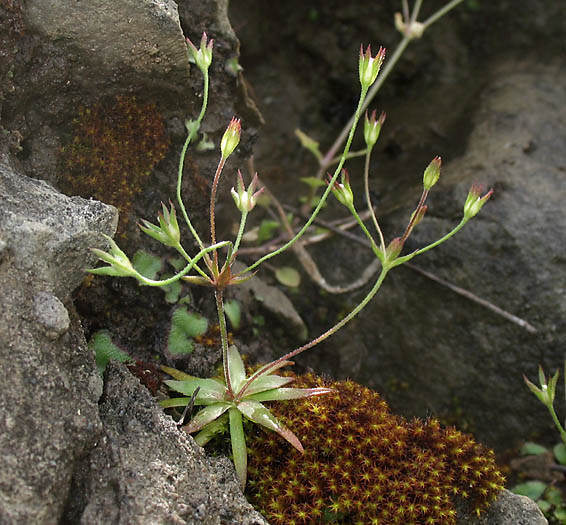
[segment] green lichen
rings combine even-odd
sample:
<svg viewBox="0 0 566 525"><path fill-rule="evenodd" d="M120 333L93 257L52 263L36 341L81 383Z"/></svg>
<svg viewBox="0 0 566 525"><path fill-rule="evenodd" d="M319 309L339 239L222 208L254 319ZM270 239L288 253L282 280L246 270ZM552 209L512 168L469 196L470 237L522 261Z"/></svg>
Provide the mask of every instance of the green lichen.
<svg viewBox="0 0 566 525"><path fill-rule="evenodd" d="M468 500L477 514L481 513L497 496L503 486L504 478L496 466L493 452L454 428L444 428L434 419L409 421L391 413L385 401L375 392L352 381L330 382L309 374L297 378L294 386L306 387L323 386L335 389L333 394L291 402L274 404L269 408L281 422L293 431L304 445L305 453L300 454L275 435L258 431L248 441L250 461L248 475L248 494L251 500L273 525L289 525L330 523L376 525L411 525L456 524L455 498Z"/></svg>

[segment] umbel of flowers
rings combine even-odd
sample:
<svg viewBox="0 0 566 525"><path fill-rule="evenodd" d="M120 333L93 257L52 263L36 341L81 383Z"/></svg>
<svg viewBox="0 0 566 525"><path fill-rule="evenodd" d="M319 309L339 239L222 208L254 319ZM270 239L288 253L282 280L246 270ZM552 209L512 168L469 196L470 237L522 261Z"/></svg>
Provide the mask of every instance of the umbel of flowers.
<svg viewBox="0 0 566 525"><path fill-rule="evenodd" d="M282 423L293 431L306 447L303 455L274 434L258 430L248 439L249 455L248 486L247 493L253 503L273 525L297 525L333 523L364 525L433 525L450 525L456 523L455 499L460 498L468 501L478 515L492 502L503 488L504 478L496 466L493 452L454 428L442 428L436 419L407 420L390 412L386 403L377 393L352 381L329 382L311 374L296 377L295 386L333 388L333 393L274 405L270 409Z"/></svg>

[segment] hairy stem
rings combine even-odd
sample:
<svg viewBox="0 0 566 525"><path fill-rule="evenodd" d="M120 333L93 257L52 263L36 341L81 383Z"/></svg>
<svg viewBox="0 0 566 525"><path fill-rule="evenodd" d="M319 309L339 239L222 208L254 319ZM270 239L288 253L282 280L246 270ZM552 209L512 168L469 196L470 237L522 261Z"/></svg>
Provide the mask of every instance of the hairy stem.
<svg viewBox="0 0 566 525"><path fill-rule="evenodd" d="M226 161L225 157L221 157L216 170L212 185L210 203L210 219L211 241L212 244L216 244L215 212L215 205L217 189L220 175L222 171ZM218 255L215 250L214 255L215 268L218 269Z"/></svg>
<svg viewBox="0 0 566 525"><path fill-rule="evenodd" d="M221 339L224 374L227 388L229 393L234 394L231 383L229 371L228 354L228 338L224 308L223 301L223 292L220 290L215 290L215 295L219 324Z"/></svg>
<svg viewBox="0 0 566 525"><path fill-rule="evenodd" d="M264 366L255 372L248 380L244 386L240 391L240 395L249 387L258 376L266 374L280 363L288 360L305 351L315 346L335 333L353 319L371 300L379 290L390 268L383 266L381 272L376 282L370 291L358 305L345 317L328 330L310 342L286 354L280 358Z"/></svg>
<svg viewBox="0 0 566 525"><path fill-rule="evenodd" d="M206 112L208 101L209 81L208 72L206 71L202 73L204 78L203 99L201 109L195 125L191 128L183 146L180 157L178 169L176 195L179 206L186 223L191 233L197 242L201 250L204 250L204 245L197 232L193 226L188 215L183 202L181 194L181 190L184 167L184 163L188 147L190 143L196 135Z"/></svg>
<svg viewBox="0 0 566 525"><path fill-rule="evenodd" d="M384 236L377 220L371 198L369 188L369 171L371 155L371 149L368 149L365 159L364 170L364 187L366 199L368 210L372 219L374 225L377 231L380 241L380 250L384 255L386 250Z"/></svg>
<svg viewBox="0 0 566 525"><path fill-rule="evenodd" d="M252 270L258 266L263 262L273 257L286 250L296 242L306 231L310 226L322 208L342 168L349 151L353 138L362 110L363 103L367 93L367 89L362 88L357 108L346 144L339 163L318 204L312 213L310 217L296 235L290 240L278 249L264 256L241 272L238 275L245 273Z"/></svg>
<svg viewBox="0 0 566 525"><path fill-rule="evenodd" d="M202 249L201 250L182 271L170 278L162 280L155 280L149 279L138 273L137 273L136 277L139 281L148 286L164 286L172 283L178 280L184 276L194 268L198 261L210 252L232 244L231 241L223 241Z"/></svg>

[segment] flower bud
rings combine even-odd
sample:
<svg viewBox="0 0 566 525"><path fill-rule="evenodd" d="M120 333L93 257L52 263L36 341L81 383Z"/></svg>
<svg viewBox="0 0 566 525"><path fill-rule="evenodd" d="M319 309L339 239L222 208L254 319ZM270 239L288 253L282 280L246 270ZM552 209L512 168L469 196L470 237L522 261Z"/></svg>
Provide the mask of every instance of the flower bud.
<svg viewBox="0 0 566 525"><path fill-rule="evenodd" d="M238 171L237 190L234 188L231 189L231 193L234 201L237 207L242 213L251 211L255 206L257 201L257 197L263 192L264 188L262 187L261 189L254 193L256 187L258 183L258 176L256 172L247 190L245 189L242 175L239 169Z"/></svg>
<svg viewBox="0 0 566 525"><path fill-rule="evenodd" d="M403 248L404 242L400 237L395 237L390 243L387 247L385 255L386 260L390 262L396 259L400 254Z"/></svg>
<svg viewBox="0 0 566 525"><path fill-rule="evenodd" d="M351 187L349 183L349 176L347 171L344 168L341 173L341 184L335 181L332 188L332 192L338 201L349 209L353 206L353 200L354 202L353 193ZM330 184L331 178L330 174L327 174L328 177L327 184Z"/></svg>
<svg viewBox="0 0 566 525"><path fill-rule="evenodd" d="M377 141L383 124L386 118L386 115L383 111L378 119L376 119L376 111L374 110L369 118L367 111L365 115L364 128L364 138L367 145L369 149L373 148Z"/></svg>
<svg viewBox="0 0 566 525"><path fill-rule="evenodd" d="M213 38L207 44L207 36L205 32L203 32L200 45L200 49L197 49L195 45L191 42L189 38L186 38L187 43L190 54L194 61L201 71L206 72L210 66L212 61L212 54Z"/></svg>
<svg viewBox="0 0 566 525"><path fill-rule="evenodd" d="M437 182L440 176L441 160L441 156L436 156L430 163L427 167L424 172L423 179L423 185L425 190L430 190Z"/></svg>
<svg viewBox="0 0 566 525"><path fill-rule="evenodd" d="M147 221L142 219L142 224L139 224L140 229L145 233L167 246L171 246L175 247L179 245L180 237L180 232L176 216L176 212L173 204L170 202L171 210L170 212L162 202L162 213L158 214L159 227Z"/></svg>
<svg viewBox="0 0 566 525"><path fill-rule="evenodd" d="M482 186L474 183L471 187L464 205L464 216L466 219L470 219L477 215L483 206L491 196L494 190L493 189L489 190L482 198L481 194L483 190Z"/></svg>
<svg viewBox="0 0 566 525"><path fill-rule="evenodd" d="M385 56L385 49L381 46L376 57L372 57L371 52L371 47L369 44L364 55L363 46L360 47L359 68L359 77L362 88L367 90L375 82Z"/></svg>
<svg viewBox="0 0 566 525"><path fill-rule="evenodd" d="M138 274L127 256L108 235L102 234L110 244L110 252L105 252L102 250L91 248L91 251L97 255L102 261L106 262L110 266L104 266L99 268L86 270L89 272L94 274L124 277L136 277Z"/></svg>
<svg viewBox="0 0 566 525"><path fill-rule="evenodd" d="M238 145L240 140L241 130L241 124L240 120L233 117L230 122L221 140L221 153L224 160L228 158L233 152Z"/></svg>
<svg viewBox="0 0 566 525"><path fill-rule="evenodd" d="M535 385L531 382L523 375L524 380L531 391L545 406L550 407L553 405L555 397L556 386L560 372L557 370L554 376L549 376L548 384L542 367L539 364L539 380L541 385L540 388Z"/></svg>

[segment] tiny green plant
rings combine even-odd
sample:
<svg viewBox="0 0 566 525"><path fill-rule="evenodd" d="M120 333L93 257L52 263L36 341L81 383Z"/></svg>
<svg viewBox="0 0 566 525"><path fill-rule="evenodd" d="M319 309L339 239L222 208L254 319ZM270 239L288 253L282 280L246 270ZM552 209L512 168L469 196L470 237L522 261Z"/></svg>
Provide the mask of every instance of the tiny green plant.
<svg viewBox="0 0 566 525"><path fill-rule="evenodd" d="M184 428L188 433L197 433L196 438L202 445L219 432L229 431L236 473L243 489L246 483L247 461L244 419L276 432L302 453L304 448L293 432L279 422L263 402L296 399L328 394L332 390L326 387L298 388L287 387L292 378L274 374L281 368L293 364L291 359L329 337L353 319L369 302L379 290L389 271L448 240L476 215L492 194L491 190L484 194L478 185L473 185L463 207L462 219L454 229L435 242L402 256L403 246L413 230L422 221L427 209L426 198L440 176L441 158L436 156L424 171L422 194L403 234L387 243L373 211L368 186L369 160L386 116L366 115L363 126L367 146L365 167L366 197L377 236L377 242L357 212L348 174L344 168L369 90L376 81L385 57L385 49L380 48L377 54L373 54L370 47L359 49L358 74L361 89L357 107L344 148L333 174L329 174L325 189L305 224L288 242L237 272L233 271L248 215L253 209L262 190L257 173L246 188L244 178L239 171L231 195L240 214L240 224L234 241L217 239L215 214L218 183L227 161L239 144L241 132L241 120L232 118L220 142L220 158L212 181L210 201L210 243L205 243L191 222L181 195L183 167L187 149L197 134L207 109L209 86L209 69L213 54L213 41L203 34L199 49L187 39L189 52L204 77L202 105L198 118L186 122L188 134L181 152L177 177L177 203L183 219L199 249L196 254L190 255L183 246L175 206L171 203L169 207L163 205L156 224L143 220L139 227L147 235L177 251L186 262L185 266L167 279L150 278L141 273L112 239L108 237L109 251L92 249L106 265L89 271L96 274L135 278L144 286L167 286L180 280L192 284L213 288L221 337L223 373L218 379L202 379L168 369L174 378L166 384L184 397L163 402L163 406L185 406L191 403L202 408ZM381 271L374 285L358 305L336 324L318 337L247 375L238 350L235 345L229 345L224 298L225 289L251 278L261 264L293 246L313 224L331 192L350 212L371 244L373 252L381 264Z"/></svg>
<svg viewBox="0 0 566 525"><path fill-rule="evenodd" d="M545 515L552 524L562 524L566 523L566 494L564 488L555 482L550 483L539 479L530 479L513 486L510 490L515 493L521 495L526 496L535 501ZM523 445L520 452L522 456L540 456L544 455L552 458L554 463L551 468L564 472L566 468L566 445L562 442L555 445L550 452L546 447L536 443L528 442Z"/></svg>
<svg viewBox="0 0 566 525"><path fill-rule="evenodd" d="M556 370L554 376L549 376L548 381L541 365L539 365L538 373L540 385L539 388L524 376L523 377L526 384L531 391L548 410L555 425L560 435L562 441L566 444L566 420L564 426L560 421L554 407L556 388L559 376L559 370ZM566 357L564 362L565 384L565 397L566 395Z"/></svg>

